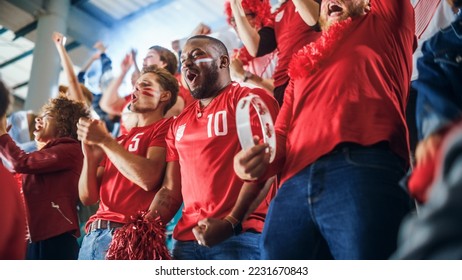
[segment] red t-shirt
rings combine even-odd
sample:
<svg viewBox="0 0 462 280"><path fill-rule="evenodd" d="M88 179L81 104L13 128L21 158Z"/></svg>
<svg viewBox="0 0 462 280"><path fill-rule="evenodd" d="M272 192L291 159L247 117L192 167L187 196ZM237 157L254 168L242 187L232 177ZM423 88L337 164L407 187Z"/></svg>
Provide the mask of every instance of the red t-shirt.
<svg viewBox="0 0 462 280"><path fill-rule="evenodd" d="M26 251L26 216L23 202L19 192L19 190L15 180L8 170L0 163L0 177L2 181L0 189L0 195L1 199L0 208L0 213L2 213L1 223L2 227L0 231L0 260L24 259Z"/></svg>
<svg viewBox="0 0 462 280"><path fill-rule="evenodd" d="M166 137L167 147L167 161L179 161L181 172L182 195L184 204L182 216L174 230L174 239L184 241L195 240L192 229L201 220L205 218L224 218L232 209L235 204L243 183L235 174L233 168L233 158L241 149L237 134L235 117L237 104L240 99L252 93L260 96L267 105L274 120L278 111L278 104L272 96L262 89L253 89L242 87L235 82L228 86L205 108L201 109L197 100L185 109L174 121ZM266 214L267 206L255 211L243 224L244 231L250 229L261 232ZM252 117L252 127L256 128L260 127L257 115L254 111Z"/></svg>
<svg viewBox="0 0 462 280"><path fill-rule="evenodd" d="M307 25L296 10L293 1L289 0L283 3L275 15L274 24L266 26L274 29L277 44L278 56L278 62L273 77L275 81L274 82L275 87L281 86L289 81L289 78L287 72L288 66L293 54L305 45L316 40L320 36L320 32L316 32L313 28ZM260 44L265 44L264 40L260 40Z"/></svg>
<svg viewBox="0 0 462 280"><path fill-rule="evenodd" d="M325 59L314 74L304 75L300 78L292 79L285 93L285 99L276 123L276 129L282 138L277 140L281 143L286 136L286 159L282 176L282 183L302 169L330 151L340 142L352 142L368 145L383 141L388 141L393 151L405 159L409 160L407 127L404 113L408 97L414 41L414 22L413 9L409 1L371 0L372 9L369 14L352 22L350 32L344 36L332 54Z"/></svg>
<svg viewBox="0 0 462 280"><path fill-rule="evenodd" d="M106 158L104 165L104 173L102 179L100 190L100 201L98 210L88 221L87 226L96 219L102 219L116 222L125 223L130 222L130 216L136 216L137 212L147 210L157 191L146 191L125 177L110 160ZM168 119L162 119L150 125L143 127L135 127L130 130L127 135L123 135L117 138L117 141L127 150L137 155L147 157L148 148L156 146L159 147L166 147L165 142L165 136L173 118Z"/></svg>

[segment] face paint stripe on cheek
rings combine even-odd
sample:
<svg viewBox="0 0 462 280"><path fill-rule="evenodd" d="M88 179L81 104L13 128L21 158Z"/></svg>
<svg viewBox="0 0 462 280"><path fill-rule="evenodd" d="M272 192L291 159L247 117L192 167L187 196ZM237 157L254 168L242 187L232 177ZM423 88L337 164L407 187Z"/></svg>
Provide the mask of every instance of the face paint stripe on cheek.
<svg viewBox="0 0 462 280"><path fill-rule="evenodd" d="M200 63L212 62L213 60L213 58L200 58L202 59L198 59L193 62L196 64L196 65Z"/></svg>
<svg viewBox="0 0 462 280"><path fill-rule="evenodd" d="M156 96L155 95L155 91L151 89L143 89L142 91L141 89L141 94L152 97Z"/></svg>

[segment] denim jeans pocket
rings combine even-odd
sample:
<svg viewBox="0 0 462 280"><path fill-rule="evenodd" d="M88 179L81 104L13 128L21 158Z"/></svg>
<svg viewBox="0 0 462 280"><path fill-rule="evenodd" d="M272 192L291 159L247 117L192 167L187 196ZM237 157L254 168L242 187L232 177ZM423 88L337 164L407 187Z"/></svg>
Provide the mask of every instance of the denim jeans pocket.
<svg viewBox="0 0 462 280"><path fill-rule="evenodd" d="M434 62L439 64L444 68L449 66L461 68L462 66L462 52L460 49L454 48L452 49L444 49L440 51L435 54Z"/></svg>
<svg viewBox="0 0 462 280"><path fill-rule="evenodd" d="M389 150L384 149L363 147L358 149L349 149L344 151L345 161L353 166L367 168L378 169L395 172L399 175L404 176L405 174L405 164L404 160L399 157Z"/></svg>

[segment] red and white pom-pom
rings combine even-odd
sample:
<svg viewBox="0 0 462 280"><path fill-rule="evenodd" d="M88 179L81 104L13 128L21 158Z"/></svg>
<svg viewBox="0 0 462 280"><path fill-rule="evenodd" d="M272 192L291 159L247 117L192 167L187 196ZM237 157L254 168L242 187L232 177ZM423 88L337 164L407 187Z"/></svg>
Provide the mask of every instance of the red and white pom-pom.
<svg viewBox="0 0 462 280"><path fill-rule="evenodd" d="M274 21L274 14L271 13L271 5L269 0L243 0L241 3L244 10L251 12L255 14L254 20L255 28L259 29L264 26L269 25ZM227 19L228 24L232 25L231 23L231 19L233 16L231 6L229 1L225 1L225 15Z"/></svg>
<svg viewBox="0 0 462 280"><path fill-rule="evenodd" d="M168 248L166 246L165 227L158 216L154 219L145 219L147 212L139 212L137 216L132 218L132 222L127 224L115 231L112 241L107 252L106 259L111 260L170 260L171 258Z"/></svg>

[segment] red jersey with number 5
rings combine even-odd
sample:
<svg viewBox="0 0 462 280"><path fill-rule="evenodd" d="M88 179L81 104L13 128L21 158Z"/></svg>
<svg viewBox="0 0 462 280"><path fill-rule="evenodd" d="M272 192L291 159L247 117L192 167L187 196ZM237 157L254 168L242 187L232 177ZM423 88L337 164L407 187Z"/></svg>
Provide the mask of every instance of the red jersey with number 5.
<svg viewBox="0 0 462 280"><path fill-rule="evenodd" d="M89 219L87 226L97 219L101 219L124 223L130 222L130 216L135 215L141 210L147 210L157 191L146 191L126 178L111 161L106 158L103 163L104 165L104 173L102 179L100 190L100 203L97 213ZM118 142L128 151L140 156L146 157L149 148L154 146L161 147L166 147L165 142L165 137L172 120L172 118L167 119L163 119L145 127L134 127L128 133L117 138Z"/></svg>

